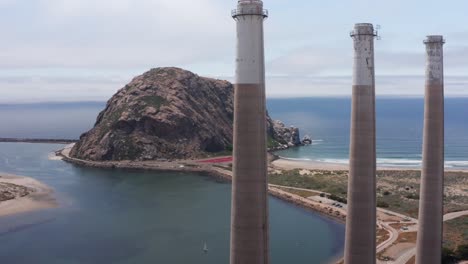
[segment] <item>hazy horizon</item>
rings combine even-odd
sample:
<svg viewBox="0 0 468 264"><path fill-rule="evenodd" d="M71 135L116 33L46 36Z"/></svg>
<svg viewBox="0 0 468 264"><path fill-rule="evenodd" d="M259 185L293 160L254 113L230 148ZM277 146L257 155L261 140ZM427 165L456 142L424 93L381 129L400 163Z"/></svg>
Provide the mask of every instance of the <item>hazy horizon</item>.
<svg viewBox="0 0 468 264"><path fill-rule="evenodd" d="M203 0L199 1L137 0L42 0L26 1L0 0L0 27L4 41L0 43L0 80L1 102L78 101L104 101L138 75L154 67L175 66L189 70L202 76L233 80L235 57L235 24L229 12L236 7L237 1ZM426 35L440 34L445 36L445 91L447 96L468 96L468 32L465 28L467 1L455 0L443 5L438 1L405 1L377 2L369 0L330 1L319 4L303 0L286 3L280 0L264 0L264 7L269 9L270 16L265 23L265 45L267 97L346 96L351 94L352 52L352 41L349 34L355 23L368 22L381 25L380 34L383 38L375 43L376 95L407 96L422 96L424 92L425 48L422 42Z"/></svg>

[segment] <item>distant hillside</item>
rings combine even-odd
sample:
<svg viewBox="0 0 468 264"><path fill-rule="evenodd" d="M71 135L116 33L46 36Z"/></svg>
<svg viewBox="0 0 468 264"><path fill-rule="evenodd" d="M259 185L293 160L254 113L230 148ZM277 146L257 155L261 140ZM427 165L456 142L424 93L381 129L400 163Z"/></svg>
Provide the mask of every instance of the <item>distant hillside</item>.
<svg viewBox="0 0 468 264"><path fill-rule="evenodd" d="M156 68L136 77L127 85L116 93L107 103L106 107L98 116L93 129L81 135L80 139L70 153L72 157L89 160L101 161L108 160L140 160L200 158L223 152L232 150L233 120L233 85L226 81L201 77L190 72L177 68ZM270 147L289 146L300 144L298 130L284 127L281 122L273 122L268 115L266 121L268 125L268 143Z"/></svg>

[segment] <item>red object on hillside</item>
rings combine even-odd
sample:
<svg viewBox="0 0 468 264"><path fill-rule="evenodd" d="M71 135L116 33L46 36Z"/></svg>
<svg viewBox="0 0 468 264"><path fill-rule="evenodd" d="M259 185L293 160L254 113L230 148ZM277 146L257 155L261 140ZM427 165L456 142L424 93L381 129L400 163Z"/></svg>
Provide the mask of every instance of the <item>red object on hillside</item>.
<svg viewBox="0 0 468 264"><path fill-rule="evenodd" d="M232 156L230 157L224 157L212 159L206 160L201 160L197 162L204 163L221 163L232 162L233 159Z"/></svg>

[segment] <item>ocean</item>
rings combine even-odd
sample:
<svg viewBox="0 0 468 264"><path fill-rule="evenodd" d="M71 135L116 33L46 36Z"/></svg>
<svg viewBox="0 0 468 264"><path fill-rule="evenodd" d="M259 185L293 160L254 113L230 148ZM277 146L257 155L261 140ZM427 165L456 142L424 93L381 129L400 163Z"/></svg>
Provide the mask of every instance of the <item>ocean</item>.
<svg viewBox="0 0 468 264"><path fill-rule="evenodd" d="M304 98L300 99L271 99L267 102L270 115L275 119L281 120L287 125L293 125L300 128L301 136L308 135L313 138L313 144L309 146L294 148L276 152L278 155L288 159L309 160L332 163L348 164L350 119L351 102L350 98ZM376 98L377 166L392 167L417 168L421 167L422 140L424 104L423 98ZM445 165L446 169L468 168L468 98L445 98Z"/></svg>
<svg viewBox="0 0 468 264"><path fill-rule="evenodd" d="M311 146L300 147L276 152L284 158L346 164L348 160L350 117L351 102L349 98L293 98L291 99L267 99L267 107L272 118L281 120L287 125L293 125L300 128L301 136L310 135L314 141ZM0 137L20 137L76 139L84 132L92 127L98 114L105 106L105 102L88 102L86 103L63 103L41 104L11 105L0 105ZM423 98L391 98L381 97L376 99L377 141L378 166L419 168L421 164L423 117ZM446 168L468 168L468 98L445 98L445 150Z"/></svg>

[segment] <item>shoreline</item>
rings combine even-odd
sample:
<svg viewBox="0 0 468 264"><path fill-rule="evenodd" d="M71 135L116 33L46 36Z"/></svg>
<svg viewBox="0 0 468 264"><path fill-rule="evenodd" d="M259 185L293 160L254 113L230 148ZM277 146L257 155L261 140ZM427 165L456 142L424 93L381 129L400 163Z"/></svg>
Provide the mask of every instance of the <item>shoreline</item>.
<svg viewBox="0 0 468 264"><path fill-rule="evenodd" d="M61 157L65 161L76 165L88 167L110 169L119 169L146 170L164 172L180 172L199 173L227 182L231 182L232 176L232 172L214 165L203 163L193 160L169 161L107 161L103 162L95 161L89 161L70 157L69 153L74 144L70 144L63 149L56 152L56 155ZM341 211L337 214L337 209L283 190L277 186L268 184L268 193L274 197L293 204L302 208L313 212L342 224L345 223L346 216L345 212ZM270 155L269 160L275 159L275 155Z"/></svg>
<svg viewBox="0 0 468 264"><path fill-rule="evenodd" d="M0 138L0 143L37 143L56 144L68 144L77 142L79 140L65 139L45 139L25 138Z"/></svg>
<svg viewBox="0 0 468 264"><path fill-rule="evenodd" d="M323 170L332 171L348 171L350 165L346 164L342 164L322 162L310 160L294 160L277 156L276 154L272 154L275 156L275 160L270 163L275 167L281 169L286 169L290 170L295 169ZM395 171L420 171L422 168L394 167L382 166L378 166L376 170ZM468 172L468 168L460 168L456 169L452 168L446 169L443 171L450 172Z"/></svg>
<svg viewBox="0 0 468 264"><path fill-rule="evenodd" d="M21 195L14 198L3 201L0 201L0 217L1 217L44 209L54 208L58 206L57 202L53 196L53 190L48 186L32 178L28 177L13 175L4 173L0 173L0 184L2 184L16 188L23 188L26 193L25 195Z"/></svg>
<svg viewBox="0 0 468 264"><path fill-rule="evenodd" d="M231 181L232 173L229 169L228 162L212 163L207 163L202 160L149 161L107 161L101 162L81 160L70 157L69 153L74 144L70 144L63 149L56 152L56 155L61 157L65 161L74 164L88 167L128 169L179 172L201 173L205 176L212 177L224 181ZM396 263L405 263L414 255L412 247L407 251L406 244L399 240L407 236L415 233L414 229L418 222L415 218L383 208L377 208L377 225L380 231L388 235L379 235L377 246L378 259L376 263L383 263L382 257L390 255L395 259ZM322 202L322 200L309 197L291 190L293 189L319 193L324 193L324 192L287 186L268 184L268 192L271 196L341 224L346 224L346 210L343 208L338 208L333 206L326 201ZM322 171L348 171L348 165L344 164L337 164L309 161L300 161L284 159L278 156L273 153L269 152L268 158L269 164L269 170L274 170L278 169L289 170L297 169ZM398 168L378 167L378 171L420 171L420 169L414 168ZM330 263L342 263L342 258L339 254L332 259ZM457 172L466 173L468 170L462 169L457 170L449 169L445 172ZM468 215L468 210L463 212L449 213L449 215ZM406 226L408 229L402 229L398 225ZM224 157L218 157L221 161Z"/></svg>

